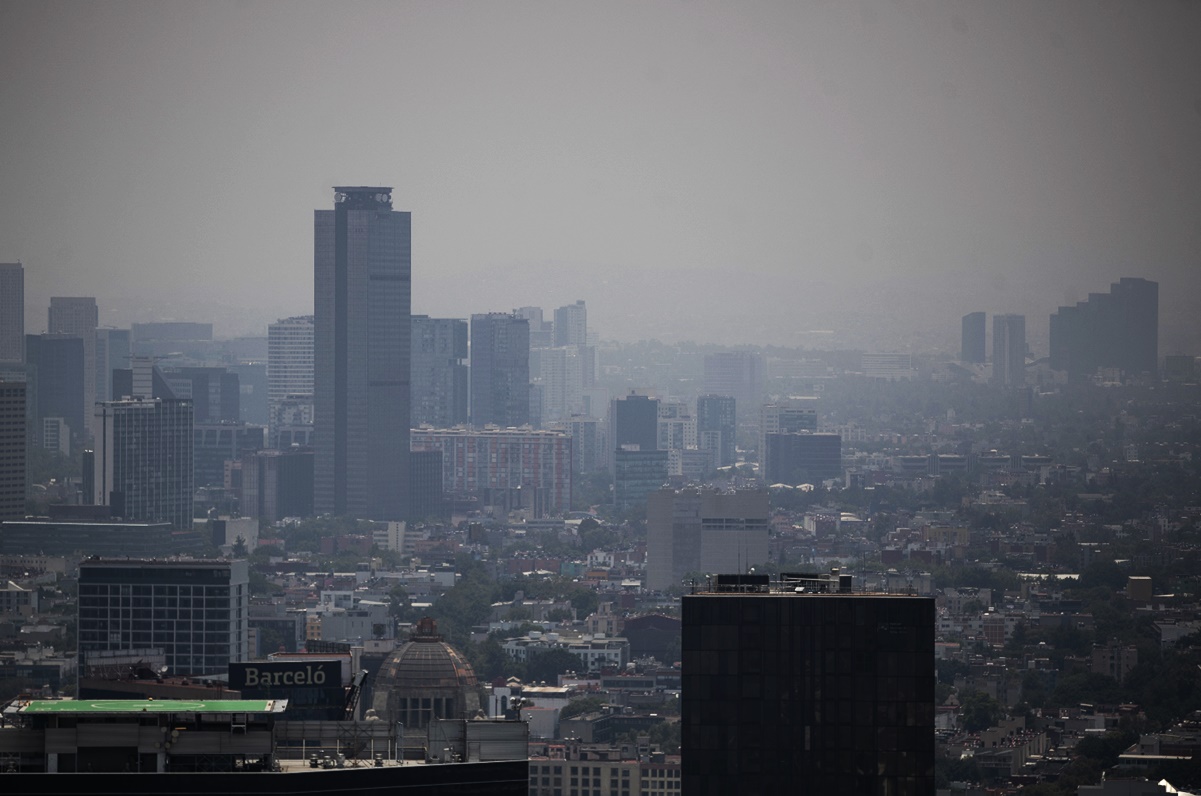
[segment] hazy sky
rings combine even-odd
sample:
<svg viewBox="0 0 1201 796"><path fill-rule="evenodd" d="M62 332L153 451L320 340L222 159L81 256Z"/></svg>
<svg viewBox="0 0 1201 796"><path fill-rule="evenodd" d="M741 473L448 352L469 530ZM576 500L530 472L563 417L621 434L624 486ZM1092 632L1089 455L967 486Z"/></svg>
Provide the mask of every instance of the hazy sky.
<svg viewBox="0 0 1201 796"><path fill-rule="evenodd" d="M41 331L50 295L97 295L105 324L154 319L217 320L219 334L264 333L266 321L312 308L312 210L331 206L334 184L392 185L395 207L413 212L413 311L451 316L586 299L592 326L605 338L815 344L824 339L882 348L958 344L958 318L967 311L1025 312L1035 349L1044 353L1048 313L1129 274L1161 282L1161 353L1201 353L1201 2L802 2L214 2L0 2L0 260L25 262L28 331Z"/></svg>

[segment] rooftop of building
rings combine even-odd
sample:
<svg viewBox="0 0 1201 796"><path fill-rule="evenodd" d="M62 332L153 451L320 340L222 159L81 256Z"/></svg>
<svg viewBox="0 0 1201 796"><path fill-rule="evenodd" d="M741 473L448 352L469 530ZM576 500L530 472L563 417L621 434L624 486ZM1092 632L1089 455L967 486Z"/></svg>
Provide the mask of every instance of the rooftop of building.
<svg viewBox="0 0 1201 796"><path fill-rule="evenodd" d="M889 598L922 596L911 590L881 591L855 590L853 583L853 575L835 569L828 573L780 573L774 580L770 575L748 574L720 574L710 577L706 583L694 582L688 596L729 596L733 595L756 596L772 595L783 596L843 596Z"/></svg>

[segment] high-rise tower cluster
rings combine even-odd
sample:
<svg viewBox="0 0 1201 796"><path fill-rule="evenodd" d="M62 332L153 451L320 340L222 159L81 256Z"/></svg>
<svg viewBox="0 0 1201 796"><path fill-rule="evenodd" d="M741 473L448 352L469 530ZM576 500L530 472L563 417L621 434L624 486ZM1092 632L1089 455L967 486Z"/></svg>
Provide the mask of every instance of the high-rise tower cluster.
<svg viewBox="0 0 1201 796"><path fill-rule="evenodd" d="M1070 379L1081 379L1095 375L1099 368L1115 368L1128 377L1158 373L1158 283L1140 278L1123 278L1111 285L1109 293L1092 293L1087 299L1072 306L1061 307L1050 317L1050 363L1052 368L1067 372Z"/></svg>

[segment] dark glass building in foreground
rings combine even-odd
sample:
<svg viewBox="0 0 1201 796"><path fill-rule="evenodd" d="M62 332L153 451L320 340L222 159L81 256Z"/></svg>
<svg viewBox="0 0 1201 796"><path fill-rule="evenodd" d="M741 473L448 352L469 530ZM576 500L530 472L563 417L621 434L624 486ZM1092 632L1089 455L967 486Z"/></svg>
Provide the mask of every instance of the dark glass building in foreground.
<svg viewBox="0 0 1201 796"><path fill-rule="evenodd" d="M866 796L910 796L934 794L934 599L908 596L850 593L849 577L844 576L842 593L835 577L802 576L768 584L766 576L722 576L709 591L683 596L682 735L683 792L695 796L738 793L859 794Z"/></svg>

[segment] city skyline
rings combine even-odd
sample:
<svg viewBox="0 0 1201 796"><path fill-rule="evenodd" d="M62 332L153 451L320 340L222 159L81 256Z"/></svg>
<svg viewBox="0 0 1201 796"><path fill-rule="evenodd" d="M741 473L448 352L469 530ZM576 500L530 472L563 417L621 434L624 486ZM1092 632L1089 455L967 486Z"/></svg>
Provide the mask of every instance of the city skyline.
<svg viewBox="0 0 1201 796"><path fill-rule="evenodd" d="M8 3L0 30L6 81L0 108L12 123L0 154L0 173L9 189L0 209L0 260L25 264L27 320L38 325L50 295L95 295L104 326L170 318L215 320L219 335L259 334L275 319L310 312L307 214L335 183L358 179L396 185L397 201L420 219L415 312L446 318L535 303L550 307L588 300L590 325L605 339L754 343L958 349L954 323L967 311L1026 314L1034 352L1047 353L1045 317L1127 274L1161 283L1162 354L1196 351L1201 335L1186 298L1201 290L1196 258L1201 78L1195 46L1201 11L1193 5L1119 6L916 2L876 7L606 5L603 9L518 2L505 9L360 4L353 16L323 5L262 3L178 8L130 3L108 6ZM313 50L342 53L328 62L307 57Z"/></svg>

